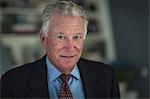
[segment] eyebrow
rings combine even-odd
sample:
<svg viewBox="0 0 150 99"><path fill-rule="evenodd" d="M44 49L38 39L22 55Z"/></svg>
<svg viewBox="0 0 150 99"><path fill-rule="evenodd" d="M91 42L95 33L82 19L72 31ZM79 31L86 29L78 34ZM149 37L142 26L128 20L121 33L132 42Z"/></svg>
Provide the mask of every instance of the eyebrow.
<svg viewBox="0 0 150 99"><path fill-rule="evenodd" d="M66 35L62 32L59 32L55 34L56 36L59 35ZM73 35L74 36L79 35L83 36L83 34L82 33L78 33Z"/></svg>
<svg viewBox="0 0 150 99"><path fill-rule="evenodd" d="M77 35L82 35L82 33L76 33L78 34L74 34Z"/></svg>
<svg viewBox="0 0 150 99"><path fill-rule="evenodd" d="M65 34L61 32L57 32L59 33L56 33L56 35L60 34L64 35Z"/></svg>

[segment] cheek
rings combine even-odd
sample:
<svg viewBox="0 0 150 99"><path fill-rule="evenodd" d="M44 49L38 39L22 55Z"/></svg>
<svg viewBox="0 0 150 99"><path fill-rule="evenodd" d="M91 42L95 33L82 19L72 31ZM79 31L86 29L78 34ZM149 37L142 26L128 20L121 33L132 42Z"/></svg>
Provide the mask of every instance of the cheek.
<svg viewBox="0 0 150 99"><path fill-rule="evenodd" d="M52 53L54 48L54 45L52 41L51 40L47 40L46 45L46 49L47 53Z"/></svg>
<svg viewBox="0 0 150 99"><path fill-rule="evenodd" d="M60 43L52 41L48 41L46 45L47 45L47 51L50 51L52 54L56 52L56 54L58 50L59 51L62 47L63 45Z"/></svg>
<svg viewBox="0 0 150 99"><path fill-rule="evenodd" d="M56 42L52 42L54 43L52 44L55 51L58 51L63 48L64 45L63 44L59 42L60 43Z"/></svg>
<svg viewBox="0 0 150 99"><path fill-rule="evenodd" d="M83 50L83 46L77 46L78 51L82 52L81 51Z"/></svg>
<svg viewBox="0 0 150 99"><path fill-rule="evenodd" d="M83 42L80 42L82 43L77 44L77 49L80 51L84 50L83 49Z"/></svg>

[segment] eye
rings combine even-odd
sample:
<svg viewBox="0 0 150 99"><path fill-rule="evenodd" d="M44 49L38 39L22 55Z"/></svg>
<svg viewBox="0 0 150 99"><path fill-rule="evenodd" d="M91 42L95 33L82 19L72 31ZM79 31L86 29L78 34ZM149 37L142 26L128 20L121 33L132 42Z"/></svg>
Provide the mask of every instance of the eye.
<svg viewBox="0 0 150 99"><path fill-rule="evenodd" d="M56 38L62 40L66 38L64 35L57 35Z"/></svg>
<svg viewBox="0 0 150 99"><path fill-rule="evenodd" d="M72 38L77 41L81 39L82 39L82 35L77 35Z"/></svg>

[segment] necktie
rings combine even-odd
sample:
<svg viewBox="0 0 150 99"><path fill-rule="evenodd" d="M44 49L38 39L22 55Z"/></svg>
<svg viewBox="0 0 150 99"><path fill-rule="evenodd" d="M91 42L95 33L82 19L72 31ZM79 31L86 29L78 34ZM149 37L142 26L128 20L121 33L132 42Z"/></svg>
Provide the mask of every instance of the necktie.
<svg viewBox="0 0 150 99"><path fill-rule="evenodd" d="M60 77L60 78L62 81L62 83L60 87L59 99L73 99L71 92L69 88L68 83L67 83L70 77L70 75L68 75L62 74Z"/></svg>

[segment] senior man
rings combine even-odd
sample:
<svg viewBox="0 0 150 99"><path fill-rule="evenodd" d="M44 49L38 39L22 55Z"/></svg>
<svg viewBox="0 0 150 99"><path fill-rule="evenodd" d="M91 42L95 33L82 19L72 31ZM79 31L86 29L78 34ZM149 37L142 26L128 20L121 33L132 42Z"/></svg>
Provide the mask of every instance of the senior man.
<svg viewBox="0 0 150 99"><path fill-rule="evenodd" d="M115 77L115 74L111 66L102 63L96 62L91 61L80 58L82 53L85 38L86 38L88 19L82 7L76 4L69 0L59 0L52 4L48 4L43 11L42 26L40 33L40 38L42 46L45 50L46 55L42 58L34 62L26 64L17 68L11 70L7 72L2 76L1 81L1 98L35 98L66 99L74 99L97 98L119 98L119 90L117 81Z"/></svg>

